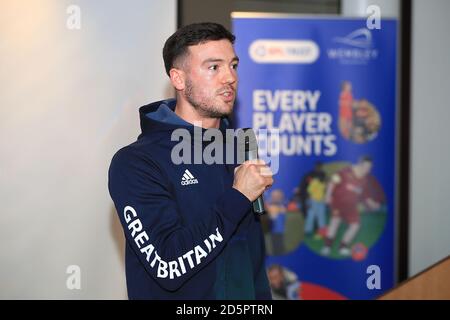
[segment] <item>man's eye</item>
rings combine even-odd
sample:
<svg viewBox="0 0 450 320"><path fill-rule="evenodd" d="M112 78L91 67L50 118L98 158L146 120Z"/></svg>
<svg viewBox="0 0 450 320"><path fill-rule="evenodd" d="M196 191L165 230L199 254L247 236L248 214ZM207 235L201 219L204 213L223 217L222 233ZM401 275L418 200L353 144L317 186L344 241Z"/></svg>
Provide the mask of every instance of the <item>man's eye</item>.
<svg viewBox="0 0 450 320"><path fill-rule="evenodd" d="M218 65L211 65L209 68L209 70L217 70L218 69Z"/></svg>

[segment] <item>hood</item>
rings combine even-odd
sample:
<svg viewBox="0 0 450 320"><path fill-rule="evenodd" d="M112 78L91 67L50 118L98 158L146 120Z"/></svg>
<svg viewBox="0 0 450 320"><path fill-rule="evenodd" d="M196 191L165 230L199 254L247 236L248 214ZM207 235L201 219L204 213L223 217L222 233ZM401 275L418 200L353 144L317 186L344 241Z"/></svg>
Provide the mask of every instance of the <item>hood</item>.
<svg viewBox="0 0 450 320"><path fill-rule="evenodd" d="M189 130L194 130L194 125L184 120L175 114L176 99L166 99L143 106L139 109L141 130L143 136L158 131L171 131L180 128L185 128ZM219 130L223 130L231 128L230 120L224 116L221 121Z"/></svg>

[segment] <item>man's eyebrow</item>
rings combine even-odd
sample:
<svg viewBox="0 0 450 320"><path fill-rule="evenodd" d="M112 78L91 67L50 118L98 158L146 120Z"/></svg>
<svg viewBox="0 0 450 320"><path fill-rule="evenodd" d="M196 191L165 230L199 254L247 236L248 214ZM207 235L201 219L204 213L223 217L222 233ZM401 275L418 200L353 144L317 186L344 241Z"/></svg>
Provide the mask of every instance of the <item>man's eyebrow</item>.
<svg viewBox="0 0 450 320"><path fill-rule="evenodd" d="M226 61L224 59L216 58L209 58L205 60L201 63L203 64L217 62L222 62ZM230 61L233 62L239 62L239 58L236 56Z"/></svg>

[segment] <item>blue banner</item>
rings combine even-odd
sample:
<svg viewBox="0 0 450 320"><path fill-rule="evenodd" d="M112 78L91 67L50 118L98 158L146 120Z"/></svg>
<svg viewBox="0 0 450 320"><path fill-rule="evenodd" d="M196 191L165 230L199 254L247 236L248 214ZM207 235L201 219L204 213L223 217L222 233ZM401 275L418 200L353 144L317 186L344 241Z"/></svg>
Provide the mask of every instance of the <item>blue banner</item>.
<svg viewBox="0 0 450 320"><path fill-rule="evenodd" d="M268 274L274 297L281 299L372 299L393 287L395 279L395 257L396 113L396 20L382 19L380 29L368 30L365 19L277 17L253 17L233 14L233 31L236 36L235 50L240 59L239 72L240 82L235 116L239 127L252 127L259 135L260 149L269 150L272 161L277 156L275 183L265 194L266 214L262 216L266 245ZM276 130L277 134L272 137L260 133L263 129Z"/></svg>

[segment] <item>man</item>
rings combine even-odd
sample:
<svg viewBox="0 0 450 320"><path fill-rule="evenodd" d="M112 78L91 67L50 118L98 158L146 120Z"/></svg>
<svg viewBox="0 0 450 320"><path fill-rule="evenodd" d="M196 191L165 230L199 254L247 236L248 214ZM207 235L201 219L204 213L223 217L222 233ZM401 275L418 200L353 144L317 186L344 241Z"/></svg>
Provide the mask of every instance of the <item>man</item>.
<svg viewBox="0 0 450 320"><path fill-rule="evenodd" d="M321 179L325 179L325 173L323 170L323 166L322 162L318 161L315 164L313 169L305 174L302 179L299 185L298 190L300 201L299 203L301 211L305 218L307 217L307 213L309 209L309 202L310 196L308 190L309 185L312 179L317 178Z"/></svg>
<svg viewBox="0 0 450 320"><path fill-rule="evenodd" d="M353 112L354 113L353 118L353 131L352 133L353 141L359 143L363 143L367 142L369 133L367 126L367 122L369 118L370 113L370 109L369 102L365 99L361 99L355 103L355 108Z"/></svg>
<svg viewBox="0 0 450 320"><path fill-rule="evenodd" d="M272 299L264 265L265 255L264 240L258 216L251 211L252 204L273 181L270 171L261 161L248 161L241 164L212 164L174 163L174 148L177 144L172 133L188 132L191 149L183 151L182 158L193 150L195 157L202 153L209 144L196 138L194 132L199 130L206 136L208 130L223 131L230 126L227 117L232 113L238 78L236 69L239 61L233 48L234 36L221 25L213 23L200 23L183 27L169 37L164 46L163 55L166 71L176 91L176 100L159 101L140 108L141 133L137 141L117 152L112 161L109 172L109 189L125 232L126 242L126 270L128 294L130 299ZM222 144L230 143L226 138Z"/></svg>
<svg viewBox="0 0 450 320"><path fill-rule="evenodd" d="M358 210L358 205L362 202L365 206L371 210L378 210L381 204L372 198L376 193L371 190L369 177L372 167L372 160L369 156L364 156L355 164L345 168L333 175L328 187L326 199L330 206L331 216L324 247L320 250L323 255L329 255L339 227L343 219L348 225L341 241L339 249L339 254L343 256L349 256L351 253L350 245L360 229L360 218Z"/></svg>
<svg viewBox="0 0 450 320"><path fill-rule="evenodd" d="M309 202L306 221L305 224L305 234L310 236L314 233L315 229L315 220L318 224L318 231L316 236L320 237L324 232L326 221L326 212L325 193L326 189L325 172L321 171L324 174L319 174L311 179L307 188L308 193L309 197Z"/></svg>
<svg viewBox="0 0 450 320"><path fill-rule="evenodd" d="M353 106L352 84L348 81L344 81L342 84L341 91L339 99L339 126L341 133L347 140L350 136L352 125L353 109L352 104Z"/></svg>
<svg viewBox="0 0 450 320"><path fill-rule="evenodd" d="M287 210L285 204L283 191L280 189L276 189L271 192L270 200L267 206L267 214L271 221L271 231L270 235L272 244L272 255L281 255L285 253L284 240L285 235L286 213Z"/></svg>
<svg viewBox="0 0 450 320"><path fill-rule="evenodd" d="M268 274L270 285L272 289L272 295L275 300L299 300L301 295L301 284L298 280L296 275L292 272L287 270L280 265L276 264L272 264L268 269Z"/></svg>

